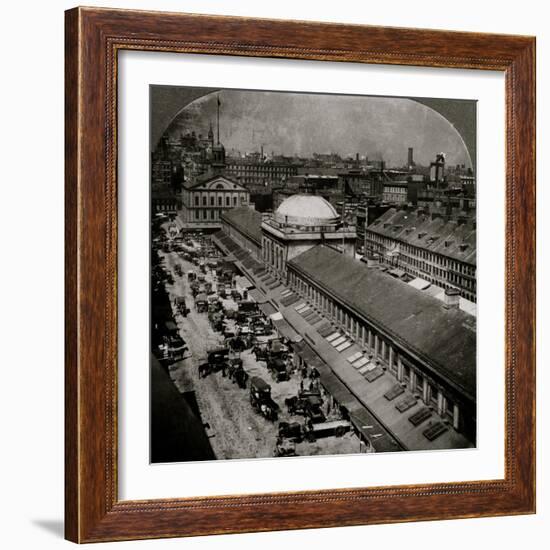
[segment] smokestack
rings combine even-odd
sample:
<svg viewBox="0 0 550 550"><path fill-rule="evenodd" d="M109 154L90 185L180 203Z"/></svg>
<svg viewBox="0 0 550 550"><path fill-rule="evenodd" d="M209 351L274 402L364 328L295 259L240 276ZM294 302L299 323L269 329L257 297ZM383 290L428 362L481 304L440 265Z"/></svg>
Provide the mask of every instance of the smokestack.
<svg viewBox="0 0 550 550"><path fill-rule="evenodd" d="M413 153L413 149L414 148L410 147L408 149L408 166L410 167L414 166Z"/></svg>
<svg viewBox="0 0 550 550"><path fill-rule="evenodd" d="M450 289L446 289L444 295L444 309L459 309L460 297L460 293L458 289L452 288Z"/></svg>

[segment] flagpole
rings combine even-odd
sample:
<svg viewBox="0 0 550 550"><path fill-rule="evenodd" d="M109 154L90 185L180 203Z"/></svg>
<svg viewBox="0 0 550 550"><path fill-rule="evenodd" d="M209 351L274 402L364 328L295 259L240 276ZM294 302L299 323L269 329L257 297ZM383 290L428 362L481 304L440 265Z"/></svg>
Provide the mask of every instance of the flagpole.
<svg viewBox="0 0 550 550"><path fill-rule="evenodd" d="M218 146L220 142L219 131L219 115L220 105L219 94L217 97L217 142Z"/></svg>

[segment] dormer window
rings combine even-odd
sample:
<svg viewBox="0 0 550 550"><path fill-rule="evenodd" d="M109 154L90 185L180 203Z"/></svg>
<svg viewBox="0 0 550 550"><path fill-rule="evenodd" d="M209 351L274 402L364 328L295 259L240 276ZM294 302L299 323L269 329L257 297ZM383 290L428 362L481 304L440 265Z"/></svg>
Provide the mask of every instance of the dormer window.
<svg viewBox="0 0 550 550"><path fill-rule="evenodd" d="M427 234L427 232L419 232L418 237L420 239L424 238Z"/></svg>

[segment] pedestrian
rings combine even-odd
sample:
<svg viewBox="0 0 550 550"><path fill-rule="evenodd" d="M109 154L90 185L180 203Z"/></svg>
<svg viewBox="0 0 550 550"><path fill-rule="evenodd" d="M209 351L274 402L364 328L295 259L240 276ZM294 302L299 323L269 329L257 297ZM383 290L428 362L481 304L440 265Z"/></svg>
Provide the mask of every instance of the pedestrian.
<svg viewBox="0 0 550 550"><path fill-rule="evenodd" d="M304 388L303 380L304 379L300 380L300 392L303 392Z"/></svg>

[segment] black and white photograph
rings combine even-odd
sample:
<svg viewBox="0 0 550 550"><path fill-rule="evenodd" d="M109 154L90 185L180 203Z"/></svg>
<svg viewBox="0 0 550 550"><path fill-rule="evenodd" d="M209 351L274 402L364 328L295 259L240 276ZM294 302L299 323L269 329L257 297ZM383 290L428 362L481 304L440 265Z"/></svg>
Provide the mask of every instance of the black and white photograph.
<svg viewBox="0 0 550 550"><path fill-rule="evenodd" d="M465 99L370 96L150 85L150 372L150 461L154 463L467 449L476 447L477 376L476 344L476 101Z"/></svg>

